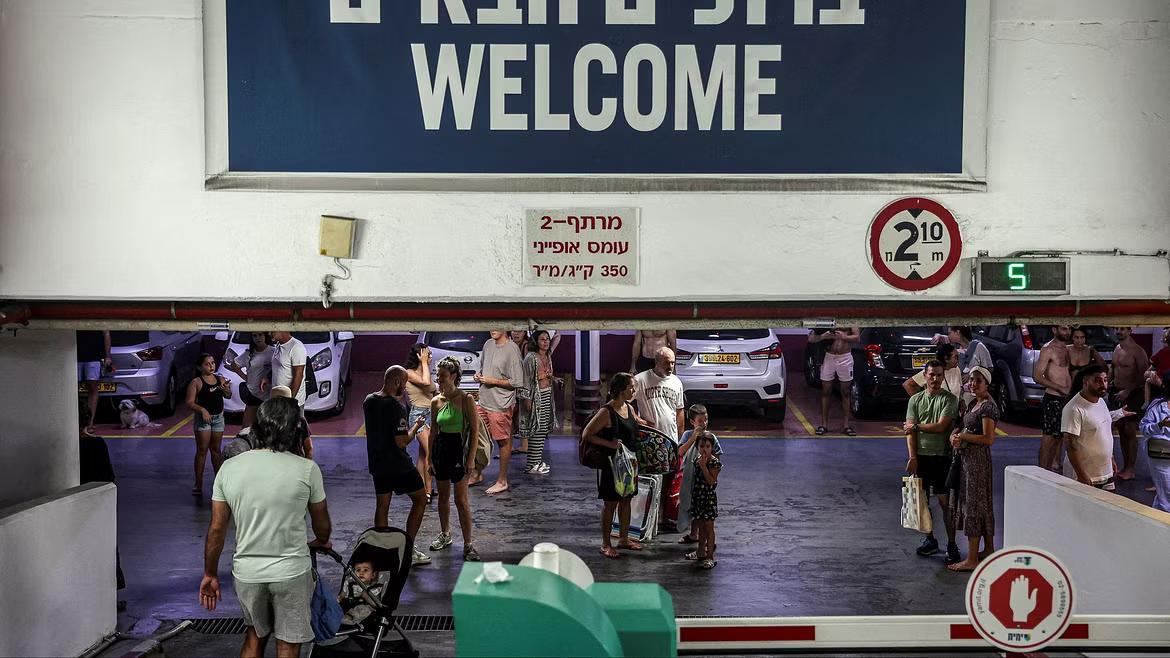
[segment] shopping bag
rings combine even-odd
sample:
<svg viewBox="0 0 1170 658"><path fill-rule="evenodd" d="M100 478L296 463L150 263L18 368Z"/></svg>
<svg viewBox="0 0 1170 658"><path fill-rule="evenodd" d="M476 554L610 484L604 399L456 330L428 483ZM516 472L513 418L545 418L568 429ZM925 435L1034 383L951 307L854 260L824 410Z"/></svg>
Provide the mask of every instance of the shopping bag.
<svg viewBox="0 0 1170 658"><path fill-rule="evenodd" d="M912 529L924 533L929 533L933 531L932 519L921 479L915 476L902 477L902 504L901 517L902 527Z"/></svg>
<svg viewBox="0 0 1170 658"><path fill-rule="evenodd" d="M637 491L638 467L636 455L623 444L619 444L616 454L611 458L615 490L618 495L624 497L633 495Z"/></svg>

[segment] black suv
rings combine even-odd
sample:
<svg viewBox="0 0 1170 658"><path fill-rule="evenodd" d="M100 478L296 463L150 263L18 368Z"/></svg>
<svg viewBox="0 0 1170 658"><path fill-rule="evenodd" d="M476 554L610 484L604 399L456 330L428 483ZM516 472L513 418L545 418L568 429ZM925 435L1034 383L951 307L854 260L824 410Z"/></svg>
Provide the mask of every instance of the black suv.
<svg viewBox="0 0 1170 658"><path fill-rule="evenodd" d="M932 326L928 327L882 327L862 329L859 343L853 346L854 372L851 394L852 412L858 419L875 415L886 404L904 404L909 400L902 383L922 370L926 363L935 358L937 347L933 342L934 335L946 333L946 327ZM816 389L821 386L819 374L828 342L808 344L805 357L805 377L808 384Z"/></svg>

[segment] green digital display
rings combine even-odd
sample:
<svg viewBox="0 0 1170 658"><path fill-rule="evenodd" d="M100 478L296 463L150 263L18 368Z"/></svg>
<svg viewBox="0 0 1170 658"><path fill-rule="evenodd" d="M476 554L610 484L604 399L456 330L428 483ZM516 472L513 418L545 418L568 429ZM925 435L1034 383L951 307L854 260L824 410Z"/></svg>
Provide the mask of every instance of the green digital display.
<svg viewBox="0 0 1170 658"><path fill-rule="evenodd" d="M1065 259L977 259L975 290L976 294L1069 294L1069 262Z"/></svg>

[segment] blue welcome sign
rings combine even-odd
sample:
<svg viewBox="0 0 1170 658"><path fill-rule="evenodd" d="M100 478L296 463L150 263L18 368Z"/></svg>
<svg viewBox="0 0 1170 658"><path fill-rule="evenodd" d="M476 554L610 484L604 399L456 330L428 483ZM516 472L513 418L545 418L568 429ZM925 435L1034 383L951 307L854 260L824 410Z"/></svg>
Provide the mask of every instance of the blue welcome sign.
<svg viewBox="0 0 1170 658"><path fill-rule="evenodd" d="M220 173L310 174L403 177L591 177L748 179L842 177L934 179L977 182L983 178L988 0L225 0L222 39L226 52L226 156Z"/></svg>

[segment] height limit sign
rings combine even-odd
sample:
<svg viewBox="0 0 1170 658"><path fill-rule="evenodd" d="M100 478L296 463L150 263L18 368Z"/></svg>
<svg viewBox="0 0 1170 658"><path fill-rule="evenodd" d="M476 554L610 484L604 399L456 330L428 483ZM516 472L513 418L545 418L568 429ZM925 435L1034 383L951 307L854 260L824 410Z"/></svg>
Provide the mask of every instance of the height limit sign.
<svg viewBox="0 0 1170 658"><path fill-rule="evenodd" d="M953 273L961 258L962 242L958 225L952 213L936 201L919 197L908 197L890 203L877 214L870 226L867 243L871 265L877 275L890 286L906 291L923 291L938 285Z"/></svg>

